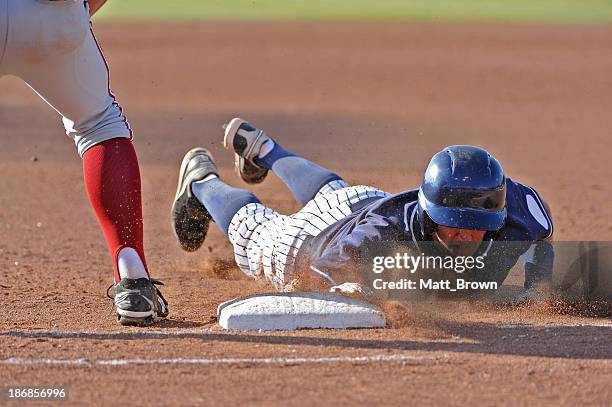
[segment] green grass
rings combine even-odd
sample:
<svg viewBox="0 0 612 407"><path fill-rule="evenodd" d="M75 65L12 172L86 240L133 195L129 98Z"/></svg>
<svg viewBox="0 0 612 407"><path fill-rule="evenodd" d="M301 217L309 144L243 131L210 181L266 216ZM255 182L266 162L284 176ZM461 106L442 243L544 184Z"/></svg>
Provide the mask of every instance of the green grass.
<svg viewBox="0 0 612 407"><path fill-rule="evenodd" d="M469 21L524 22L589 23L612 23L612 0L109 0L107 4L96 17L97 20L135 20L174 21L178 20L229 21L331 21L343 20L352 21Z"/></svg>

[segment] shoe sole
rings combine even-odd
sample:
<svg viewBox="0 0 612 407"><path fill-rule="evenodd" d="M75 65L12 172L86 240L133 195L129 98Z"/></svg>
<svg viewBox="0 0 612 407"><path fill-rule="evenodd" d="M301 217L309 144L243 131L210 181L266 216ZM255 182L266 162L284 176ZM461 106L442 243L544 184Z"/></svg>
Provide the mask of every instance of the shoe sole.
<svg viewBox="0 0 612 407"><path fill-rule="evenodd" d="M185 182L185 178L189 162L197 155L203 154L209 156L212 162L213 159L212 154L204 148L200 147L196 147L186 153L181 163L178 180L177 189L171 210L172 226L173 233L175 238L179 243L182 249L188 252L192 252L197 250L203 242L195 243L180 237L176 226L181 219L176 216L177 210L177 205L183 200L187 202L191 199L197 199L185 196L190 185L189 183ZM205 235L208 229L208 221L202 225ZM209 219L211 215L206 212L206 215Z"/></svg>
<svg viewBox="0 0 612 407"><path fill-rule="evenodd" d="M158 317L154 311L139 312L133 311L123 310L118 308L116 309L118 321L121 325L128 326L148 326L152 325L156 322L166 317Z"/></svg>
<svg viewBox="0 0 612 407"><path fill-rule="evenodd" d="M250 178L245 176L246 171L244 170L247 165L252 165L246 159L235 152L234 159L234 169L243 181L249 184L258 184L264 181L267 175L268 171L267 169L263 170L261 175L257 177L252 177ZM240 126L244 123L249 123L245 120L240 118L233 118L227 125L224 130L225 130L223 144L226 149L233 151L234 138Z"/></svg>
<svg viewBox="0 0 612 407"><path fill-rule="evenodd" d="M121 325L126 326L134 326L145 327L153 325L157 320L152 316L144 318L137 318L122 316L118 315L118 321Z"/></svg>
<svg viewBox="0 0 612 407"><path fill-rule="evenodd" d="M227 125L225 129L223 144L225 148L229 150L233 150L233 137L236 133L241 124L245 123L247 121L240 118L233 118ZM230 135L232 135L232 140L228 140Z"/></svg>

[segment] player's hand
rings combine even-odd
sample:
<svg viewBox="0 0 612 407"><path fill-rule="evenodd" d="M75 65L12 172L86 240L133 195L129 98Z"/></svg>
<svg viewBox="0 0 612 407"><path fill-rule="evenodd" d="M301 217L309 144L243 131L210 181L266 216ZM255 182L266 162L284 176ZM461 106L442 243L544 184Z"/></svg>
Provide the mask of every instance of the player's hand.
<svg viewBox="0 0 612 407"><path fill-rule="evenodd" d="M366 293L364 289L359 283L346 282L332 287L328 290L332 293L335 293L354 298L362 299L366 297Z"/></svg>
<svg viewBox="0 0 612 407"><path fill-rule="evenodd" d="M531 290L524 290L524 291L514 297L510 299L509 303L512 305L518 306L519 305L523 305L532 301L534 296Z"/></svg>

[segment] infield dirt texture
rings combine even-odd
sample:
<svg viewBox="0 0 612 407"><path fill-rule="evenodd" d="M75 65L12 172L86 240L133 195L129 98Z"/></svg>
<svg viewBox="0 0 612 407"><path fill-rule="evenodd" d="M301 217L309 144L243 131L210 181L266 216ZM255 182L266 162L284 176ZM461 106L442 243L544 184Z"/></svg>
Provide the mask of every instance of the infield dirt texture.
<svg viewBox="0 0 612 407"><path fill-rule="evenodd" d="M193 254L181 252L172 237L169 214L181 157L194 145L209 148L220 163L222 177L232 185L243 186L232 170L232 156L221 148L221 124L238 114L267 130L287 147L336 171L351 182L375 185L393 192L417 186L430 156L447 144L470 143L486 147L502 161L508 176L536 187L552 206L558 240L608 240L612 238L610 135L612 127L612 28L604 25L425 23L262 23L102 23L94 26L110 63L112 85L131 122L142 167L146 247L152 274L166 283L163 291L171 306L171 319L148 330L118 326L104 291L113 278L106 247L84 192L80 160L55 114L16 78L0 80L0 361L14 358L15 365L0 365L0 385L69 385L71 403L117 405L292 405L419 404L574 405L609 405L612 401L612 324L608 316L593 318L542 304L515 308L477 304L405 304L392 310L395 329L238 334L222 332L211 319L219 302L265 289L241 277L232 264L231 247L214 227L203 249ZM286 213L299 208L275 176L268 181L252 189L265 203ZM124 359L141 359L133 364L117 364ZM519 272L510 281L521 284Z"/></svg>

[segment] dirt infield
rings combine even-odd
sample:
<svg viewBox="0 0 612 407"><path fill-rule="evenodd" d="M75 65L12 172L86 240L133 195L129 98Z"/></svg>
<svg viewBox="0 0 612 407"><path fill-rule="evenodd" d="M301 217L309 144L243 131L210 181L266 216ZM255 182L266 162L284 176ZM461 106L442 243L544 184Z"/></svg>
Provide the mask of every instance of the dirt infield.
<svg viewBox="0 0 612 407"><path fill-rule="evenodd" d="M608 318L587 318L542 304L516 308L475 304L409 304L397 310L399 325L396 329L235 334L223 332L211 321L216 305L224 300L266 289L231 269L231 247L215 229L202 250L194 254L182 253L171 236L169 213L180 160L188 149L198 144L211 150L220 163L222 176L233 185L242 185L231 169L231 156L221 149L221 123L238 114L267 129L286 146L337 171L351 182L375 185L393 192L417 186L429 156L447 144L468 143L485 146L500 159L510 177L535 186L552 207L558 240L611 240L612 196L609 137L612 126L612 28L596 27L405 24L210 24L170 25L98 25L96 31L110 62L113 86L133 126L142 166L146 244L152 274L166 283L164 293L171 305L171 319L149 330L117 326L104 292L113 279L105 246L84 191L79 160L56 115L15 78L0 79L0 310L0 360L14 362L0 366L0 385L70 385L70 400L76 404L267 404L271 405L383 403L460 404L611 404L612 324ZM299 208L276 178L252 189L268 205L287 213Z"/></svg>

